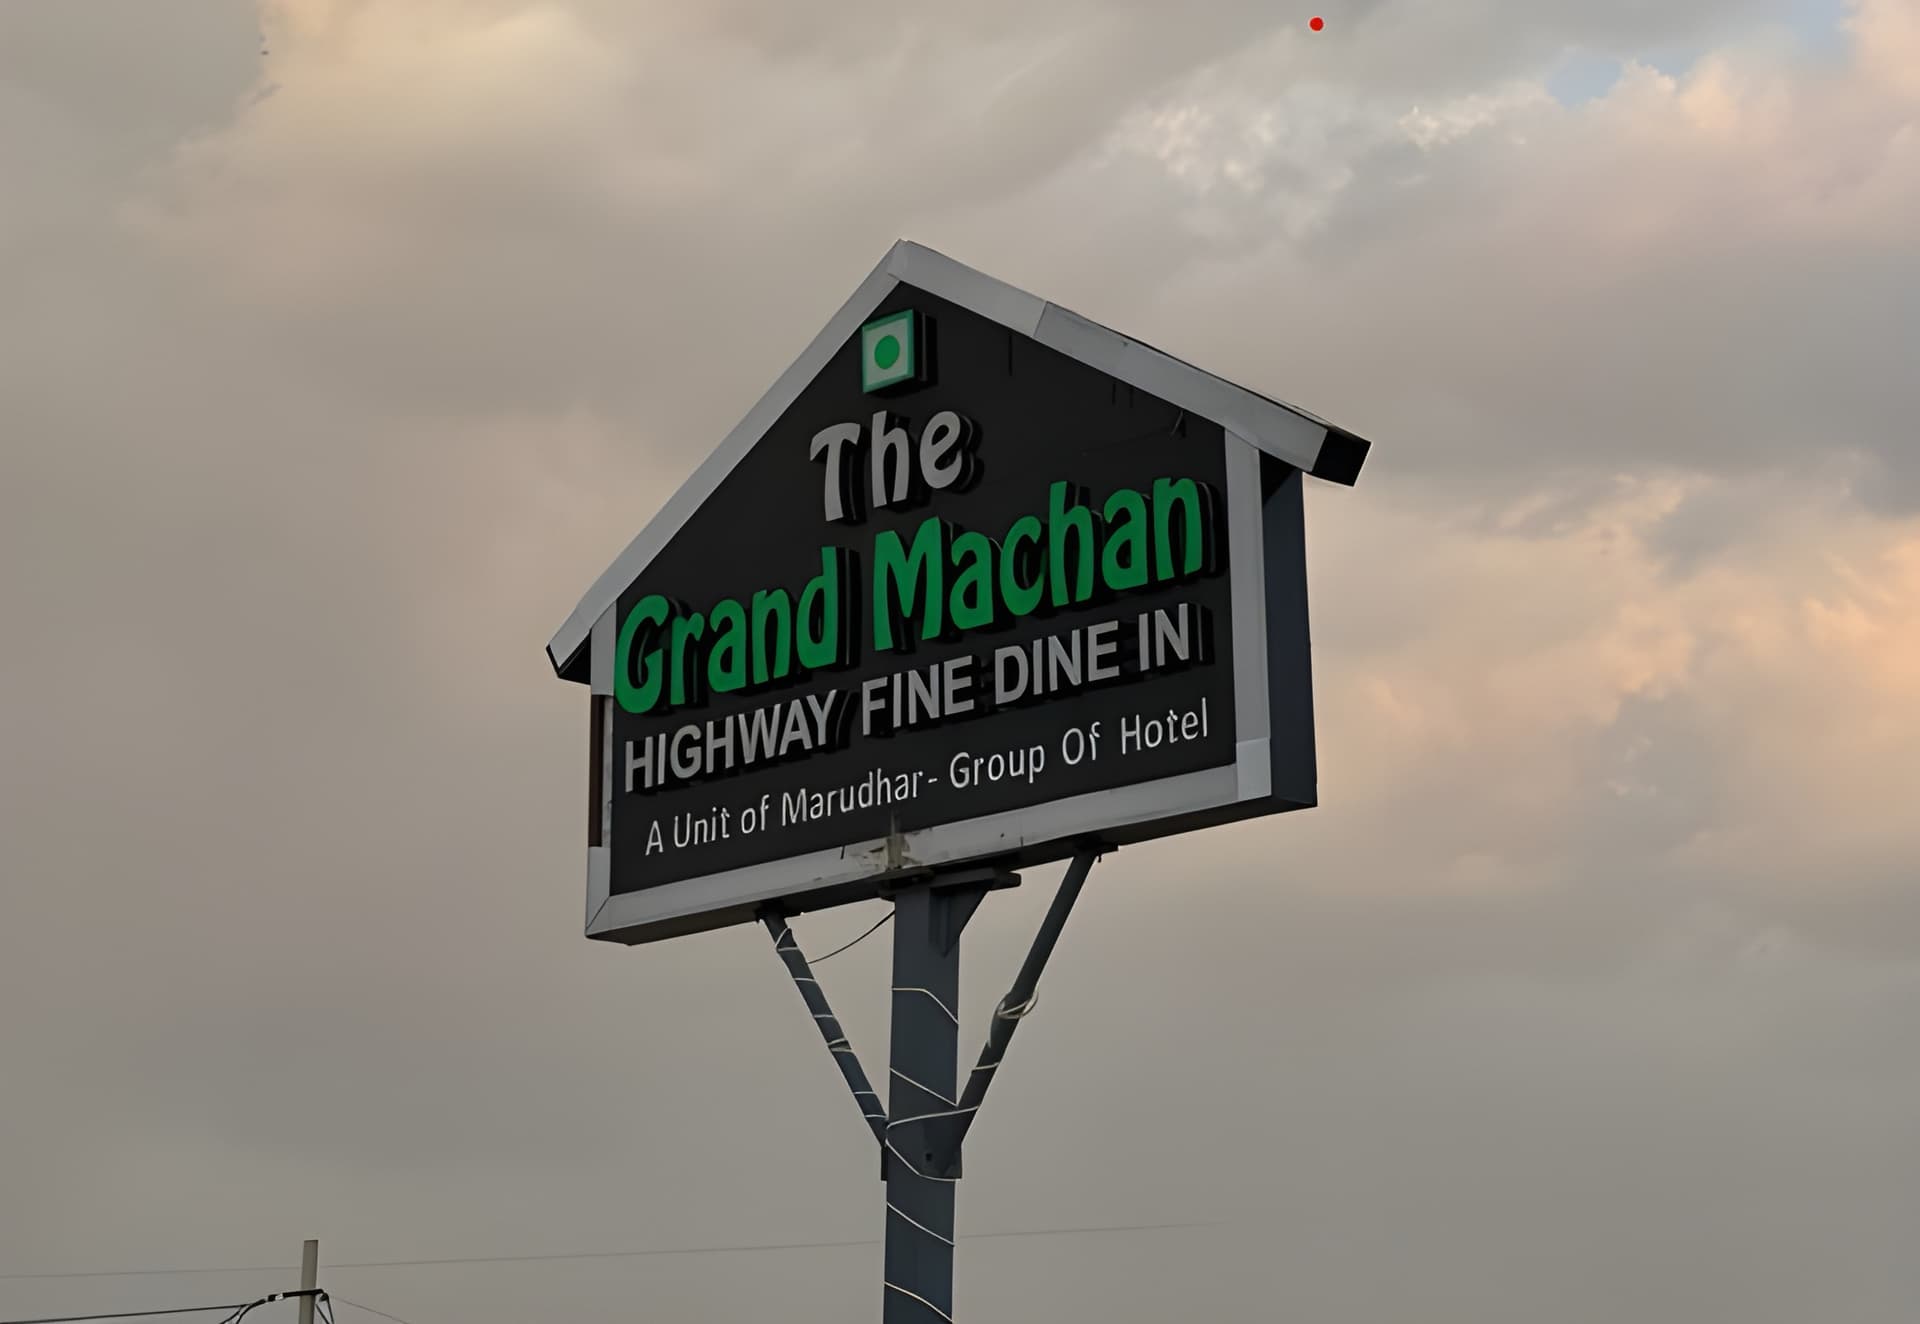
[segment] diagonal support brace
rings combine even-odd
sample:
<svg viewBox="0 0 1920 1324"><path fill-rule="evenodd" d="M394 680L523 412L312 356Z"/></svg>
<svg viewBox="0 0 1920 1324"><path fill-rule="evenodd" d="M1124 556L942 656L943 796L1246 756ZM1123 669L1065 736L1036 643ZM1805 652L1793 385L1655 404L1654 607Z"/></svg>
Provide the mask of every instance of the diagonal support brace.
<svg viewBox="0 0 1920 1324"><path fill-rule="evenodd" d="M1035 1005L1039 980L1100 851L1088 847L1075 855L1063 878L1009 992L997 1006L990 1023L987 1042L960 1095L952 1117L938 1120L943 1141L950 1133L953 1150L956 1154L975 1118L1018 1025Z"/></svg>
<svg viewBox="0 0 1920 1324"><path fill-rule="evenodd" d="M884 1143L886 1137L887 1117L881 1098L873 1089L839 1022L833 1013L816 978L785 918L766 911L761 918L811 1014L876 1139Z"/></svg>

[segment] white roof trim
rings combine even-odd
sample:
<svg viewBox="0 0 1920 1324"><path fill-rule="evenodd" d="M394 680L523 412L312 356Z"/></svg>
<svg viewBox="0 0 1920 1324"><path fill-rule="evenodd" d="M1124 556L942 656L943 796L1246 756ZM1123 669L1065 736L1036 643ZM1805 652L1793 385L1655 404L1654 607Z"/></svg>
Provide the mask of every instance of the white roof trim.
<svg viewBox="0 0 1920 1324"><path fill-rule="evenodd" d="M590 588L547 646L555 670L563 669L588 641L595 623L683 525L898 284L909 284L1000 324L1235 433L1260 450L1311 474L1319 464L1329 436L1340 431L1311 414L1251 392L918 244L901 240L758 402Z"/></svg>

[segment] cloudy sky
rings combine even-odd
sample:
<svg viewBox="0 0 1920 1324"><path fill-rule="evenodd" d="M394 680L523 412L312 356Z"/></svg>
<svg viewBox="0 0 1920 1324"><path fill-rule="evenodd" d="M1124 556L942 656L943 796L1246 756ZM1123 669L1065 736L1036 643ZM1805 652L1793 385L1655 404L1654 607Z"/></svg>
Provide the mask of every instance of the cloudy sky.
<svg viewBox="0 0 1920 1324"><path fill-rule="evenodd" d="M1309 492L1323 808L1123 853L1100 865L969 1149L957 1302L968 1320L1368 1324L1910 1324L1920 1291L1920 264L1920 0L970 0L940 10L871 0L0 0L0 1318L232 1301L292 1283L288 1271L98 1278L21 1275L291 1264L310 1235L331 1264L698 1249L706 1254L328 1269L325 1286L411 1324L876 1318L881 1201L872 1146L763 934L744 928L632 951L582 940L584 695L552 678L541 648L582 591L898 237L910 237L1377 439L1363 483ZM975 1042L1047 898L1048 870L970 929L965 1042ZM827 986L871 1062L885 1043L885 945L874 941L827 967ZM871 905L803 919L801 939L821 951L878 917Z"/></svg>

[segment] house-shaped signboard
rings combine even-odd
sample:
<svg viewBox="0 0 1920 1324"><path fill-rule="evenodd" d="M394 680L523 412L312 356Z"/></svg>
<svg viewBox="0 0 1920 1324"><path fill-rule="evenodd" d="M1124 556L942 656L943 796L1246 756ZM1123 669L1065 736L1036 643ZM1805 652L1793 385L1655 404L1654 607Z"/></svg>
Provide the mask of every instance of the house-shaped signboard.
<svg viewBox="0 0 1920 1324"><path fill-rule="evenodd" d="M637 943L751 919L769 905L790 913L876 896L900 881L971 863L1015 866L1315 803L1316 790L1302 503L1303 477L1353 484L1369 444L1307 413L1232 384L922 247L899 242L793 365L587 593L548 647L556 671L592 692L588 935Z"/></svg>

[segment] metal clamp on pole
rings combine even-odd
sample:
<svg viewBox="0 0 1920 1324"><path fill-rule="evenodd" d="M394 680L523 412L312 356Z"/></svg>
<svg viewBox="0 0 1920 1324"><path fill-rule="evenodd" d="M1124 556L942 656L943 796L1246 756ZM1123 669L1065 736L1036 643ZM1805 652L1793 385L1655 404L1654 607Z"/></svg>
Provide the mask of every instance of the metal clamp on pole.
<svg viewBox="0 0 1920 1324"><path fill-rule="evenodd" d="M1091 869L1102 850L1088 847L1075 855L1064 876L1008 994L999 1002L991 1021L986 1044L955 1106L953 1144L958 1148L978 1112L990 1084L1003 1059L1019 1021L1031 1012L1037 1001L1037 985Z"/></svg>

